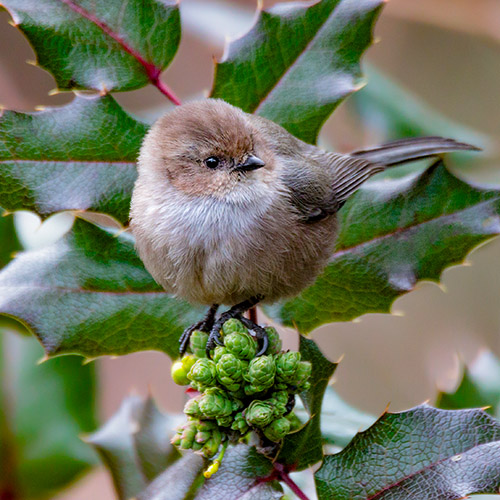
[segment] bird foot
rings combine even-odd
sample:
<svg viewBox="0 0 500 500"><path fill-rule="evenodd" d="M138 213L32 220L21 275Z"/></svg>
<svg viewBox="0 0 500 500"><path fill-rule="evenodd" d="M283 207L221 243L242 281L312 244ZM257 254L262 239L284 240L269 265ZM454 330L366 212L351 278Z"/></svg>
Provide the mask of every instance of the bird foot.
<svg viewBox="0 0 500 500"><path fill-rule="evenodd" d="M223 346L224 344L222 340L220 332L223 324L230 319L235 318L242 322L244 326L248 329L251 335L261 342L261 347L256 355L257 357L263 355L268 348L269 342L267 333L263 327L243 316L241 312L233 312L230 310L221 315L214 324L210 332L206 347L207 357L210 357L210 352L217 346L215 345Z"/></svg>
<svg viewBox="0 0 500 500"><path fill-rule="evenodd" d="M202 331L206 333L210 333L214 325L215 316L218 306L214 304L208 311L205 317L201 321L196 323L185 329L181 336L179 340L179 352L181 357L184 355L188 347L191 335L196 330Z"/></svg>

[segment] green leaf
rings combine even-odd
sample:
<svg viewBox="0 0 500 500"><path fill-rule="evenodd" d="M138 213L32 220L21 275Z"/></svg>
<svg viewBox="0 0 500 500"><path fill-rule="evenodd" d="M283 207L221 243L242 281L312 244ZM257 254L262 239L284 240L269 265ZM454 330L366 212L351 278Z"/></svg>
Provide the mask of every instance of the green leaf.
<svg viewBox="0 0 500 500"><path fill-rule="evenodd" d="M22 253L0 273L0 312L17 318L30 327L40 340L49 356L60 354L75 353L92 358L103 355L117 355L151 349L165 352L174 358L178 356L178 339L183 329L201 316L202 311L166 294L154 281L145 269L135 252L132 238L127 233L104 230L85 221L77 219L71 232L49 247Z"/></svg>
<svg viewBox="0 0 500 500"><path fill-rule="evenodd" d="M135 163L142 139L147 129L146 125L135 120L129 115L110 97L77 97L67 106L30 114L6 111L0 116L0 205L10 210L21 209L33 210L43 216L62 210L87 210L106 213L125 223L128 219L131 192L136 178Z"/></svg>
<svg viewBox="0 0 500 500"><path fill-rule="evenodd" d="M185 455L172 465L160 475L142 492L138 495L137 500L184 500L192 498L189 494L196 490L199 483L203 481L202 471L204 462L202 458L194 453L186 451Z"/></svg>
<svg viewBox="0 0 500 500"><path fill-rule="evenodd" d="M282 489L277 481L261 481L270 476L274 470L272 463L264 455L257 453L256 448L242 444L228 448L218 472L205 482L196 496L196 500L266 500L281 499L283 495Z"/></svg>
<svg viewBox="0 0 500 500"><path fill-rule="evenodd" d="M437 399L436 407L446 409L459 409L475 407L487 407L486 411L500 419L500 361L490 351L485 351L478 357L470 367L465 369L460 383L454 393L439 392Z"/></svg>
<svg viewBox="0 0 500 500"><path fill-rule="evenodd" d="M63 90L80 89L93 89L102 93L112 91L137 89L158 79L159 74L173 59L180 41L180 19L177 1L169 0L111 0L97 2L92 0L2 0L1 4L9 11L15 23L26 36L35 50L38 64L53 75L59 88Z"/></svg>
<svg viewBox="0 0 500 500"><path fill-rule="evenodd" d="M137 457L141 470L148 481L150 481L155 478L171 464L179 458L178 450L170 443L170 439L174 434L174 428L184 422L184 414L174 415L162 413L157 407L150 396L143 404L137 423L137 429L133 436L134 443Z"/></svg>
<svg viewBox="0 0 500 500"><path fill-rule="evenodd" d="M362 84L360 65L360 57L372 41L372 29L383 4L383 0L320 0L314 3L294 2L279 4L268 10L261 11L255 24L247 34L227 45L223 59L216 65L215 77L211 97L218 97L248 112L254 112L276 122L304 141L314 143L322 125L335 108L346 96L359 89Z"/></svg>
<svg viewBox="0 0 500 500"><path fill-rule="evenodd" d="M21 248L14 225L13 216L0 207L0 269L6 265L13 257L14 253L20 250Z"/></svg>
<svg viewBox="0 0 500 500"><path fill-rule="evenodd" d="M145 489L148 483L164 470L170 464L179 458L179 454L170 443L170 438L174 433L173 429L180 420L172 416L159 412L151 398L145 401L138 397L132 396L124 400L119 410L108 422L85 440L94 447L110 472L119 498L124 500L133 497Z"/></svg>
<svg viewBox="0 0 500 500"><path fill-rule="evenodd" d="M340 448L345 447L358 432L369 427L376 421L375 417L354 408L341 399L332 386L328 385L323 396L321 415L321 433L323 440L326 444L333 445ZM303 421L307 420L309 414L299 402L294 409L295 414Z"/></svg>
<svg viewBox="0 0 500 500"><path fill-rule="evenodd" d="M15 254L22 249L15 227L13 214L9 213L0 207L0 270L13 259ZM28 333L16 321L4 316L0 316L0 332L2 328L7 328L15 330L19 333Z"/></svg>
<svg viewBox="0 0 500 500"><path fill-rule="evenodd" d="M347 105L354 108L364 121L377 135L385 140L394 140L406 137L427 136L434 136L451 137L487 149L491 147L491 141L486 135L454 122L439 113L407 89L397 84L386 75L370 65L366 65L365 71L369 84L351 97L348 101ZM470 155L458 152L453 154L455 159L461 157L471 159Z"/></svg>
<svg viewBox="0 0 500 500"><path fill-rule="evenodd" d="M347 447L338 454L326 456L322 466L315 475L319 500L331 499L342 500L390 499L451 500L464 498L471 493L497 493L500 486L500 424L481 410L445 411L422 405L406 412L384 415L369 429L357 435Z"/></svg>
<svg viewBox="0 0 500 500"><path fill-rule="evenodd" d="M2 332L0 339L0 364L3 394L0 390L0 493L1 498L15 498L32 499L52 497L57 491L66 486L97 462L95 455L89 446L82 442L79 436L84 432L91 432L96 427L95 386L94 364L82 366L82 358L67 356L37 364L44 352L33 337L22 337Z"/></svg>
<svg viewBox="0 0 500 500"><path fill-rule="evenodd" d="M296 326L301 333L306 333L325 322L346 321L370 312L387 312L396 298L414 289L417 281L424 279L438 281L443 270L450 265L460 263L471 249L500 232L500 191L476 186L462 181L446 170L443 164L439 162L423 172L410 174L402 178L391 178L381 175L366 183L347 202L339 214L340 228L336 248L329 264L313 285L305 290L297 297L266 309L269 315L287 325Z"/></svg>
<svg viewBox="0 0 500 500"><path fill-rule="evenodd" d="M277 460L281 464L285 465L290 470L302 470L322 460L323 456L323 446L321 428L321 414L323 397L329 381L337 366L326 359L314 341L305 338L300 335L300 351L303 361L310 361L312 365L311 388L300 396L309 415L309 420L301 429L285 438Z"/></svg>

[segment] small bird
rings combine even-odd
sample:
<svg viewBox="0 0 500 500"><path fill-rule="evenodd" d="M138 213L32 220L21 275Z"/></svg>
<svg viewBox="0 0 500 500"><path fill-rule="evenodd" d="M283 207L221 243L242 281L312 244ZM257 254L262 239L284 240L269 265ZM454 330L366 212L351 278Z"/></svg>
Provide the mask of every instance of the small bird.
<svg viewBox="0 0 500 500"><path fill-rule="evenodd" d="M177 107L160 118L151 128L143 142L138 161L138 177L133 191L130 216L138 253L148 271L166 291L191 302L210 306L205 318L185 331L180 340L181 355L186 350L191 332L198 328L210 333L206 352L221 342L219 329L228 318L237 317L262 341L261 354L268 347L264 329L242 316L259 302L272 302L295 295L312 283L325 266L333 252L338 229L337 212L365 180L391 166L456 150L478 150L475 146L440 137L425 137L401 140L371 149L345 154L327 152L300 140L272 121L247 113L219 99L205 99ZM219 303L233 306L215 321Z"/></svg>

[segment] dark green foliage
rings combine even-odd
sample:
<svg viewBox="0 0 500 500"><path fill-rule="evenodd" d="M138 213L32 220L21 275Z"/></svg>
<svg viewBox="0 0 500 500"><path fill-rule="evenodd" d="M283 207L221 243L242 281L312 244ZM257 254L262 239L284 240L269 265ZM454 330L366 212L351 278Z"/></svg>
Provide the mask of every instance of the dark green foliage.
<svg viewBox="0 0 500 500"><path fill-rule="evenodd" d="M321 126L338 104L346 97L362 86L362 81L359 63L361 56L372 40L372 28L383 4L383 0L321 0L314 4L292 3L279 4L270 10L260 12L257 22L247 34L229 44L224 59L216 65L215 78L211 96L222 98L248 112L254 112L276 122L301 139L312 143L316 141Z"/></svg>
<svg viewBox="0 0 500 500"><path fill-rule="evenodd" d="M94 364L82 366L82 358L71 356L51 360L38 364L43 355L42 349L33 338L14 336L0 330L0 377L2 382L0 392L0 497L10 491L17 496L11 498L35 499L50 497L67 484L96 464L97 460L91 449L78 438L80 434L92 431L96 424ZM9 347L9 357L5 350ZM19 353L13 357L12 352Z"/></svg>
<svg viewBox="0 0 500 500"><path fill-rule="evenodd" d="M260 479L270 476L273 471L273 464L262 455L256 452L255 448L244 445L239 445L229 449L218 472L211 479L207 480L196 496L196 500L270 500L282 498L283 493L280 485L276 481L264 482Z"/></svg>
<svg viewBox="0 0 500 500"><path fill-rule="evenodd" d="M312 365L312 372L310 380L311 388L300 395L309 417L308 422L298 431L286 437L278 458L278 462L282 463L294 470L302 470L322 460L323 454L321 432L321 412L323 397L328 384L337 366L326 359L313 341L300 336L300 351L303 360L309 361Z"/></svg>
<svg viewBox="0 0 500 500"><path fill-rule="evenodd" d="M490 351L485 351L477 358L471 366L465 368L460 382L457 388L454 392L439 392L436 402L436 407L446 409L460 409L477 407L483 407L489 413L498 418L500 417L500 362Z"/></svg>
<svg viewBox="0 0 500 500"><path fill-rule="evenodd" d="M111 472L116 490L120 499L126 500L138 494L169 465L177 460L180 456L170 443L169 433L178 420L173 416L161 413L151 399L144 401L137 397L130 397L123 401L121 408L104 426L85 439L95 448L108 468Z"/></svg>
<svg viewBox="0 0 500 500"><path fill-rule="evenodd" d="M34 48L37 55L38 64L53 75L60 90L91 89L101 92L136 89L142 87L153 80L168 65L175 55L180 39L180 20L177 2L168 0L107 0L103 2L88 0L2 0L1 4L9 11L15 23L26 36Z"/></svg>
<svg viewBox="0 0 500 500"><path fill-rule="evenodd" d="M380 175L366 184L350 198L340 213L341 227L335 251L330 263L314 284L295 298L281 304L268 308L269 314L290 326L296 325L301 333L307 333L323 323L350 320L369 312L389 312L391 305L397 297L414 289L417 281L424 279L438 281L443 270L450 265L462 262L469 251L480 243L500 233L500 191L471 185L457 178L438 162L423 172L409 174L402 178L389 179L389 174Z"/></svg>
<svg viewBox="0 0 500 500"><path fill-rule="evenodd" d="M146 125L138 122L122 110L112 97L76 97L69 105L31 114L5 111L0 116L0 204L9 210L22 209L32 210L43 216L62 210L85 210L107 213L125 224L128 219L131 191L136 178L135 163L142 139L147 129Z"/></svg>
<svg viewBox="0 0 500 500"><path fill-rule="evenodd" d="M372 427L356 436L347 447L338 454L326 456L322 466L315 475L319 500L363 500L375 498L380 499L458 500L472 493L497 493L500 477L500 424L481 410L470 410L452 411L439 410L423 405L402 413L384 414Z"/></svg>
<svg viewBox="0 0 500 500"><path fill-rule="evenodd" d="M21 318L35 333L43 344L48 355L76 353L92 358L108 354L122 354L149 349L161 350L176 358L178 350L178 337L184 328L202 314L188 305L167 295L153 280L134 251L133 242L127 233L105 230L82 220L77 220L71 232L50 247L22 253L11 265L0 274L0 311Z"/></svg>

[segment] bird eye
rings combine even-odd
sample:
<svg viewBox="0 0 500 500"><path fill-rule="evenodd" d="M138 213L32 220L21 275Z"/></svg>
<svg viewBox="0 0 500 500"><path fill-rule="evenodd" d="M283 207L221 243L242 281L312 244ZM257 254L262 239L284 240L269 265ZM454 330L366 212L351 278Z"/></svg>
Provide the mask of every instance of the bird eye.
<svg viewBox="0 0 500 500"><path fill-rule="evenodd" d="M210 156L212 157L206 158L204 162L207 167L211 169L214 169L218 167L220 162L219 158L215 156Z"/></svg>

